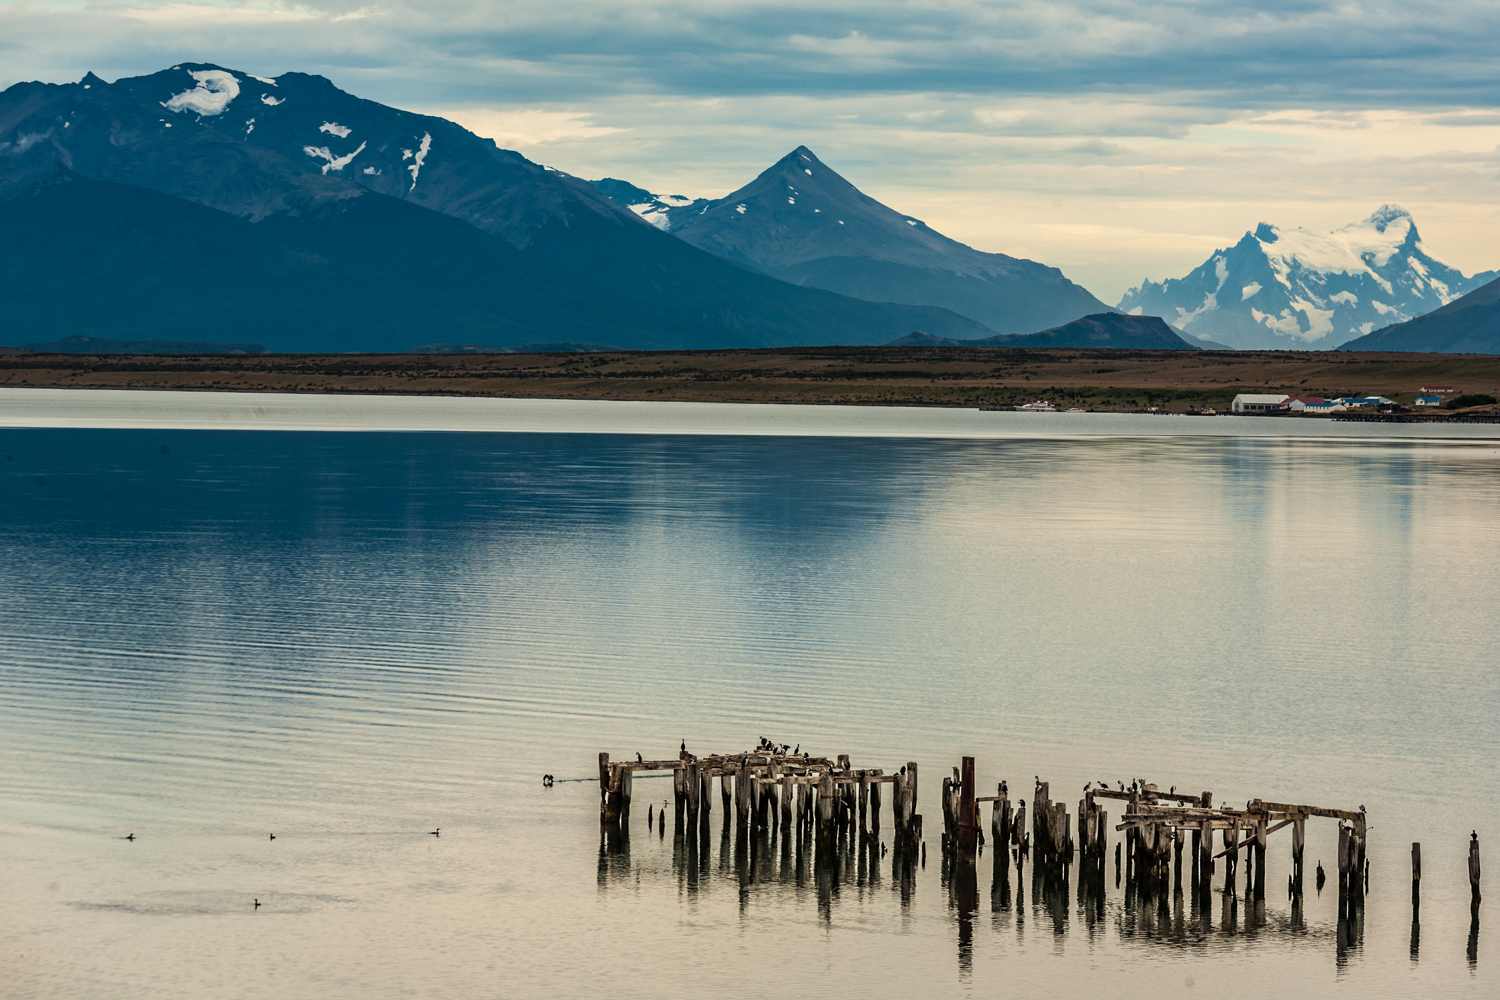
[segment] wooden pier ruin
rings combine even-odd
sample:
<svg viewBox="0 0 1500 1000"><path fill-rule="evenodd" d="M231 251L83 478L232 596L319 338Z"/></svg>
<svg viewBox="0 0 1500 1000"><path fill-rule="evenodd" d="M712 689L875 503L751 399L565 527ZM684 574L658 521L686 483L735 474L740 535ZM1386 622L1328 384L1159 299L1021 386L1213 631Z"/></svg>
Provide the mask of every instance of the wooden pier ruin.
<svg viewBox="0 0 1500 1000"><path fill-rule="evenodd" d="M676 759L611 761L608 751L598 754L602 824L615 827L628 820L635 772L672 771L676 825L707 828L711 817L713 780L718 779L721 803L727 817L732 809L737 826L754 830L809 830L825 845L852 836L879 839L883 785L890 785L894 825L893 846L898 852L917 851L922 839L922 817L917 811L918 765L911 761L891 775L880 768L854 768L847 753L833 758L787 753L782 747L700 757L688 752L684 743Z"/></svg>
<svg viewBox="0 0 1500 1000"><path fill-rule="evenodd" d="M1332 872L1339 901L1338 950L1341 959L1363 939L1363 902L1369 887L1368 817L1363 806L1356 809L1252 799L1240 807L1216 803L1212 791L1181 792L1144 781L1084 785L1074 811L1052 797L1051 784L1035 775L1029 799L1014 797L1008 781L998 781L988 795L978 786L976 758L965 756L941 781L943 877L959 920L961 952L978 906L977 860L988 843L994 855L993 897L998 907L1008 906L1011 865L1019 882L1024 864L1031 864L1032 904L1040 903L1063 925L1073 884L1077 887L1078 911L1088 922L1103 919L1110 856L1114 856L1114 887L1124 886L1127 918L1147 928L1165 926L1170 900L1179 925L1185 886L1190 892L1194 918L1206 932L1212 896L1221 893L1221 926L1235 929L1238 900L1246 902L1246 928L1266 927L1267 853L1272 836L1288 830L1291 866L1286 880L1293 930L1301 927L1309 820L1327 819L1338 822ZM927 860L922 816L918 811L919 766L913 761L893 770L855 766L848 755L815 756L764 743L755 751L697 756L682 745L675 759L612 760L608 752L598 754L602 867L611 849L628 851L630 811L636 776L671 774L675 849L689 883L707 873L715 778L724 819L721 862L740 872L742 887L769 876L779 835L780 871L814 872L821 907L827 907L841 878L881 878L883 798L890 798L892 879L906 903L915 889L915 870ZM1472 896L1470 961L1477 950L1481 874L1477 833L1470 838L1468 873ZM1412 843L1412 958L1419 948L1421 844ZM1320 894L1326 882L1323 861L1318 860L1315 887ZM985 803L991 805L987 828L979 815ZM667 835L663 801L658 833Z"/></svg>

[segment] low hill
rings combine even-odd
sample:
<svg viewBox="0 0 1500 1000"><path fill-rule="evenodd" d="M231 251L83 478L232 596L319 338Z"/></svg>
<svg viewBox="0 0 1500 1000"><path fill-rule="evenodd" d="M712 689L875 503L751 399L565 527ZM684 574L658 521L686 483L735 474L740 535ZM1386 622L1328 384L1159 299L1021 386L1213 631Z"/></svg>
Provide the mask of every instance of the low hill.
<svg viewBox="0 0 1500 1000"><path fill-rule="evenodd" d="M1084 348L1146 350L1198 350L1202 348L1182 338L1159 317L1126 315L1114 313L1100 313L1083 317L1058 327L1032 334L996 336L971 340L959 340L915 332L892 342L889 346L945 346L1035 348Z"/></svg>

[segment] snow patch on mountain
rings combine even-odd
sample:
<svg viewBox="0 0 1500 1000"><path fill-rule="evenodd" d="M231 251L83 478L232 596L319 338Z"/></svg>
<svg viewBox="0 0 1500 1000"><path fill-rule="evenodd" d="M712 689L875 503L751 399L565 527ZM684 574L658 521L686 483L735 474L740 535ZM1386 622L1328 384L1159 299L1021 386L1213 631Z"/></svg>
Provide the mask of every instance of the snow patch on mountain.
<svg viewBox="0 0 1500 1000"><path fill-rule="evenodd" d="M331 170L339 173L360 153L366 148L367 143L362 142L359 147L349 154L339 157L334 155L328 147L304 146L303 151L308 156L326 161L322 167L322 172L325 176Z"/></svg>
<svg viewBox="0 0 1500 1000"><path fill-rule="evenodd" d="M1422 244L1412 215L1398 206L1384 205L1365 219L1330 232L1280 228L1263 222L1231 248L1216 252L1208 261L1181 279L1145 283L1127 293L1118 307L1123 311L1160 315L1192 335L1223 342L1238 348L1332 348L1364 333L1432 311L1475 287L1475 280L1431 257ZM1221 293L1226 286L1241 290L1234 302Z"/></svg>
<svg viewBox="0 0 1500 1000"><path fill-rule="evenodd" d="M262 95L261 98L262 103L273 107L285 103L285 99L267 95Z"/></svg>
<svg viewBox="0 0 1500 1000"><path fill-rule="evenodd" d="M411 172L412 181L407 193L414 191L421 169L430 150L432 141L430 133L425 133L415 154L413 164L407 168ZM403 153L408 152L403 149ZM403 156L403 160L407 157Z"/></svg>
<svg viewBox="0 0 1500 1000"><path fill-rule="evenodd" d="M197 86L177 94L161 104L173 113L189 110L205 116L214 116L222 113L240 93L239 83L231 73L223 70L212 70L189 71Z"/></svg>
<svg viewBox="0 0 1500 1000"><path fill-rule="evenodd" d="M346 138L352 132L351 128L330 122L325 122L319 126L319 131L335 135L341 138Z"/></svg>

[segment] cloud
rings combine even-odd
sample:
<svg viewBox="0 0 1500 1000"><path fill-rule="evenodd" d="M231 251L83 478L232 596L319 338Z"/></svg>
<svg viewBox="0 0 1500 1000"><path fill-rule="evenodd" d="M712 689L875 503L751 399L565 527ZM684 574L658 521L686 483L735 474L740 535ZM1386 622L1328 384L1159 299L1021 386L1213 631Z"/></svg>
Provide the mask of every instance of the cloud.
<svg viewBox="0 0 1500 1000"><path fill-rule="evenodd" d="M525 108L495 109L470 107L455 110L439 109L426 109L426 113L437 115L458 123L478 135L493 139L504 148L525 149L545 144L598 138L624 131L619 128L593 124L591 114L585 112L552 110L544 108Z"/></svg>

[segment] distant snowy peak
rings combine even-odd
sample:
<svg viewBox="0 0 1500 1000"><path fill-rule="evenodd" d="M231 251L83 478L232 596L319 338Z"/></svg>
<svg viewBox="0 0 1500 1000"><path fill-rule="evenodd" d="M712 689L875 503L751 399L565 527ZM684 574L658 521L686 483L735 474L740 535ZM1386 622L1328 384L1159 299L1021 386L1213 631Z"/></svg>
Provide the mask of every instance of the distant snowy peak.
<svg viewBox="0 0 1500 1000"><path fill-rule="evenodd" d="M1280 228L1263 222L1232 247L1219 251L1187 276L1158 283L1148 281L1127 293L1118 307L1124 311L1160 315L1187 332L1242 348L1331 348L1377 329L1430 312L1483 283L1481 275L1469 278L1426 253L1411 214L1399 206L1383 205L1366 219L1330 232Z"/></svg>
<svg viewBox="0 0 1500 1000"><path fill-rule="evenodd" d="M657 228L669 232L679 228L692 216L706 211L714 202L709 199L694 199L679 195L654 194L628 182L612 178L604 178L591 183L603 194L616 203L624 206Z"/></svg>

